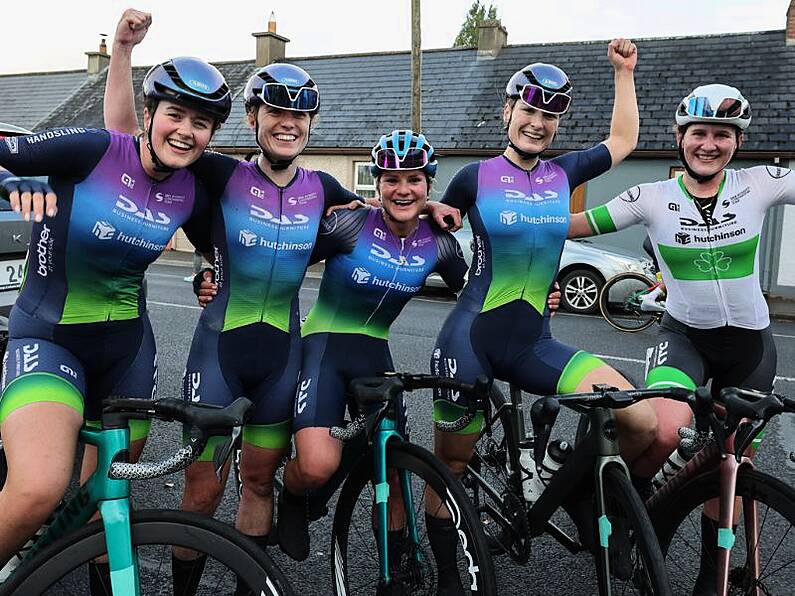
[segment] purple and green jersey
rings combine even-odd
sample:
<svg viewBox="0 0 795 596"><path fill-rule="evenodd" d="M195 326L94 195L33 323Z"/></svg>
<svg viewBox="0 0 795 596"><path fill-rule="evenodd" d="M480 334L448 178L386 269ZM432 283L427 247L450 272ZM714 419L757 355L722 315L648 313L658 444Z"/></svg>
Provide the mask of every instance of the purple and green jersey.
<svg viewBox="0 0 795 596"><path fill-rule="evenodd" d="M224 331L263 321L289 334L291 313L296 307L297 294L314 248L320 221L328 206L348 203L359 198L345 189L329 174L298 168L292 181L285 187L278 186L267 177L255 163L239 161L219 154L206 153L192 168L219 200L213 202L212 232L215 262L215 280L218 285L218 294L202 313L203 321L213 329Z"/></svg>
<svg viewBox="0 0 795 596"><path fill-rule="evenodd" d="M467 284L460 299L482 313L516 300L528 302L538 313L543 313L550 287L557 275L560 258L568 231L570 194L576 186L607 171L611 166L611 158L606 146L600 144L589 150L572 152L548 161L542 159L530 172L520 168L503 156L465 166L452 180L442 200L468 216L473 231L474 251Z"/></svg>
<svg viewBox="0 0 795 596"><path fill-rule="evenodd" d="M337 211L323 222L316 257L328 256L318 298L302 328L302 336L319 333L336 333L359 334L387 340L390 327L408 301L421 290L428 275L436 271L455 292L463 286L467 266L457 242L452 235L441 230L427 219L420 219L416 230L405 238L398 237L387 227L380 209L365 208L352 211Z"/></svg>
<svg viewBox="0 0 795 596"><path fill-rule="evenodd" d="M180 169L161 181L150 179L140 161L138 140L131 136L97 129L63 128L26 136L4 139L0 146L0 164L16 175L27 176L48 175L50 184L58 195L58 214L33 225L24 282L15 306L31 318L51 324L73 324L136 319L146 309L142 283L146 269L161 253L178 228L182 226L195 246L209 247L209 209L206 193L190 171Z"/></svg>

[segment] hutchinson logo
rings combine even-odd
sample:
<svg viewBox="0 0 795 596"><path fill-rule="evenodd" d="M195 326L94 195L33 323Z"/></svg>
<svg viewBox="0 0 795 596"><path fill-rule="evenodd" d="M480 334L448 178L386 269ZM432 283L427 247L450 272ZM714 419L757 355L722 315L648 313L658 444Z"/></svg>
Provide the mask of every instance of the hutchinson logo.
<svg viewBox="0 0 795 596"><path fill-rule="evenodd" d="M514 211L505 210L500 212L499 217L501 223L505 225L510 226L516 223L518 219L517 213Z"/></svg>
<svg viewBox="0 0 795 596"><path fill-rule="evenodd" d="M97 221L94 226L92 232L98 239L103 240L109 240L113 239L116 231L112 225L105 221Z"/></svg>
<svg viewBox="0 0 795 596"><path fill-rule="evenodd" d="M257 242L257 236L252 232L246 229L242 229L239 234L239 239L240 243L247 247L254 246Z"/></svg>
<svg viewBox="0 0 795 596"><path fill-rule="evenodd" d="M689 234L680 232L675 234L675 238L676 242L680 244L685 245L689 244L691 242L691 238Z"/></svg>
<svg viewBox="0 0 795 596"><path fill-rule="evenodd" d="M369 282L371 276L370 272L365 269L361 267L358 267L353 270L352 276L353 280L358 284L365 284Z"/></svg>

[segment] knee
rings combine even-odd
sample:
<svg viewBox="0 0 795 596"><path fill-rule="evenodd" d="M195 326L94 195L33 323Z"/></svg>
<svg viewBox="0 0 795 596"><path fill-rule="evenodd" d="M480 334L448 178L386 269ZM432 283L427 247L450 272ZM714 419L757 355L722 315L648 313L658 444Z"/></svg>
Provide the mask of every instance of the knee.
<svg viewBox="0 0 795 596"><path fill-rule="evenodd" d="M299 457L298 463L300 474L306 489L315 489L324 485L334 473L338 467L339 462L336 458L330 457L314 457Z"/></svg>
<svg viewBox="0 0 795 596"><path fill-rule="evenodd" d="M34 475L26 474L20 475L10 474L7 482L3 490L4 496L8 496L8 503L17 503L24 507L25 518L32 526L39 527L56 508L60 502L68 486L69 477L59 475L40 474Z"/></svg>
<svg viewBox="0 0 795 596"><path fill-rule="evenodd" d="M187 475L185 489L182 506L182 510L201 513L207 515L212 515L217 508L223 495L225 483L218 480L214 473L209 474L192 472Z"/></svg>
<svg viewBox="0 0 795 596"><path fill-rule="evenodd" d="M263 498L271 497L273 493L273 489L275 470L262 468L262 467L241 466L240 473L241 481L245 491L249 491Z"/></svg>
<svg viewBox="0 0 795 596"><path fill-rule="evenodd" d="M659 433L658 421L655 413L648 403L640 403L618 413L617 417L620 433L632 442L637 448L644 449L655 443Z"/></svg>

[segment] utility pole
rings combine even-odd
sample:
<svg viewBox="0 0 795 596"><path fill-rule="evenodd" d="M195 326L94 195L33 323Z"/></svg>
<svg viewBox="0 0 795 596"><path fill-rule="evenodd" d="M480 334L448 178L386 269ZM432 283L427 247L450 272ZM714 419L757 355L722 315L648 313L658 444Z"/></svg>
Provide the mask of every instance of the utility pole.
<svg viewBox="0 0 795 596"><path fill-rule="evenodd" d="M411 0L411 7L412 31L411 71L411 123L412 129L416 132L421 132L422 126L421 103L421 74L422 68L421 45L421 27L420 0Z"/></svg>

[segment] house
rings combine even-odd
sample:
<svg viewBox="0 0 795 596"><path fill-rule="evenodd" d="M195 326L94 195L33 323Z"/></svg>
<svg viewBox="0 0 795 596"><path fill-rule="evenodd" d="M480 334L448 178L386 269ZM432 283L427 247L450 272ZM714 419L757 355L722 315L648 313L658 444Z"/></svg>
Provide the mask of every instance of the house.
<svg viewBox="0 0 795 596"><path fill-rule="evenodd" d="M795 89L795 0L788 7L786 29L760 32L635 40L639 49L636 85L641 117L640 141L634 153L617 168L576 190L571 207L578 210L599 205L632 185L668 178L680 166L672 132L673 114L679 100L697 85L720 82L739 87L752 104L753 122L734 164L736 168L766 163L795 168L795 123L791 104ZM440 161L434 193L438 198L456 171L468 162L501 153L506 143L500 113L506 80L520 67L536 61L551 62L565 69L573 82L574 102L548 155L589 147L608 136L613 94L612 69L606 57L606 41L508 45L506 29L497 21L483 23L478 47L427 50L422 53L423 130L439 153ZM286 58L289 40L275 32L275 26L269 31L256 33L256 60L216 63L236 95L231 116L213 140L214 149L244 158L258 149L245 120L242 95L246 80L261 65L285 59L308 70L321 90L321 113L312 127L309 146L298 163L333 174L345 186L362 194L375 194L367 169L370 148L382 133L410 124L410 52L395 52ZM0 77L0 121L12 121L38 129L57 126L101 126L107 52L101 49L93 58L100 70L93 73L38 73ZM795 206L774 208L767 219L760 249L763 288L771 294L795 299L795 235L781 232L795 229ZM48 76L63 83L66 92L47 95L60 98L48 108L37 103L26 116L19 100L7 104L6 97L41 97L37 81ZM594 241L639 251L645 231L635 228ZM138 91L147 68L137 67L132 75Z"/></svg>

